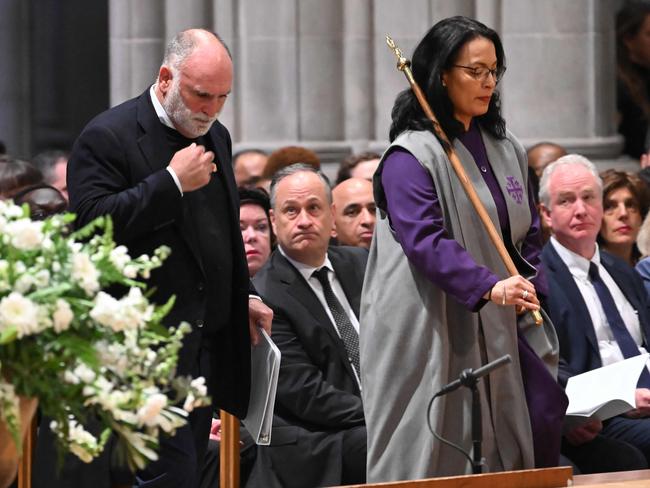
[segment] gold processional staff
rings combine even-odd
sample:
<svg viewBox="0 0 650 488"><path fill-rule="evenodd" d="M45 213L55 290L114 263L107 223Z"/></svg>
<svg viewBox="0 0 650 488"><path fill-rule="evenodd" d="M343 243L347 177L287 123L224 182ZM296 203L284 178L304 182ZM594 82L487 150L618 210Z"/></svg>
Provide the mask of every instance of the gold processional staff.
<svg viewBox="0 0 650 488"><path fill-rule="evenodd" d="M410 66L410 61L404 56L391 37L387 35L386 42L398 59L397 68L404 73L422 109L433 125L437 135L444 143L444 149L459 180L485 228L490 238L511 276L520 275L500 236L468 177L448 138L439 124L437 119L423 93L413 76ZM541 325L543 321L540 311L531 311L537 326Z"/></svg>

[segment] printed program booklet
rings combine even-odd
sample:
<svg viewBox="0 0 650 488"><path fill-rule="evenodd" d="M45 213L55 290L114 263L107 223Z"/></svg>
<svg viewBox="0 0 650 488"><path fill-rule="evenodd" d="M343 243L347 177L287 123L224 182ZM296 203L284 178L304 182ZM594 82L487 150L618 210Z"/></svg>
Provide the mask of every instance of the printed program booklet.
<svg viewBox="0 0 650 488"><path fill-rule="evenodd" d="M257 444L262 445L269 445L271 440L271 431L281 355L280 351L265 331L259 328L261 339L257 346L251 346L251 387L249 399L249 406L247 415L242 422Z"/></svg>
<svg viewBox="0 0 650 488"><path fill-rule="evenodd" d="M635 394L637 382L650 354L646 353L572 377L568 380L566 391L569 401L565 419L565 430L569 430L593 419L605 420L615 416L623 414L635 408Z"/></svg>

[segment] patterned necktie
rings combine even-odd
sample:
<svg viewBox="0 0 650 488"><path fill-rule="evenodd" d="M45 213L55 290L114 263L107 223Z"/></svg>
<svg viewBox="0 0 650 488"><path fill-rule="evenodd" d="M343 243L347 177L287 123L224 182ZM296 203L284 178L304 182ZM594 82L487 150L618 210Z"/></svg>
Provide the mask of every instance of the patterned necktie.
<svg viewBox="0 0 650 488"><path fill-rule="evenodd" d="M359 375L359 339L358 334L332 289L328 277L328 269L323 267L312 274L319 281L322 286L325 298L333 317L348 354L349 359L355 370Z"/></svg>
<svg viewBox="0 0 650 488"><path fill-rule="evenodd" d="M636 356L640 353L637 345L626 326L617 308L614 300L608 288L599 275L598 266L594 263L590 261L589 270L589 277L599 298L611 330L618 345L625 359ZM643 368L637 387L650 388L650 374L647 368Z"/></svg>

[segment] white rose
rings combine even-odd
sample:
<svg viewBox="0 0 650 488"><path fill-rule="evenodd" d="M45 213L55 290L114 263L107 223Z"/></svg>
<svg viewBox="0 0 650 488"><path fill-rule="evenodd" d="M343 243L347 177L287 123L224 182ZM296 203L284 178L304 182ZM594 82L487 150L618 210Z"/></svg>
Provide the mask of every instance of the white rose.
<svg viewBox="0 0 650 488"><path fill-rule="evenodd" d="M90 316L101 325L108 327L117 332L125 329L126 325L123 316L122 306L120 302L105 292L99 292L95 299L95 304L93 308L90 312Z"/></svg>
<svg viewBox="0 0 650 488"><path fill-rule="evenodd" d="M19 218L23 216L23 212L22 207L16 205L12 203L8 204L5 208L3 212L6 217L10 219L15 219Z"/></svg>
<svg viewBox="0 0 650 488"><path fill-rule="evenodd" d="M38 332L39 328L38 317L38 308L36 304L19 293L13 292L8 296L3 298L0 302L0 329L12 326L16 327L19 338Z"/></svg>
<svg viewBox="0 0 650 488"><path fill-rule="evenodd" d="M122 271L125 267L131 260L126 247L121 245L113 249L110 253L109 258L110 260L118 270Z"/></svg>
<svg viewBox="0 0 650 488"><path fill-rule="evenodd" d="M138 411L138 418L139 422L150 427L157 425L159 421L158 417L163 408L167 405L167 397L161 393L154 393L148 397L145 403Z"/></svg>
<svg viewBox="0 0 650 488"><path fill-rule="evenodd" d="M14 290L21 294L27 294L34 284L34 280L32 276L28 274L22 274L14 283Z"/></svg>
<svg viewBox="0 0 650 488"><path fill-rule="evenodd" d="M53 324L54 330L58 333L68 329L71 322L74 316L73 312L68 302L62 299L57 299L56 304L56 308L53 314Z"/></svg>
<svg viewBox="0 0 650 488"><path fill-rule="evenodd" d="M89 295L91 295L99 289L99 273L98 271L87 254L79 252L74 254L72 260L72 276L73 280L79 283L82 289Z"/></svg>
<svg viewBox="0 0 650 488"><path fill-rule="evenodd" d="M95 372L86 365L82 363L76 366L73 372L74 376L78 378L85 384L90 384L95 380L96 376Z"/></svg>
<svg viewBox="0 0 650 488"><path fill-rule="evenodd" d="M40 269L34 276L34 283L37 287L44 288L49 286L50 280L50 272L46 269Z"/></svg>
<svg viewBox="0 0 650 488"><path fill-rule="evenodd" d="M79 384L80 380L72 371L66 370L64 373L63 378L65 382L71 384L75 384L73 385Z"/></svg>
<svg viewBox="0 0 650 488"><path fill-rule="evenodd" d="M137 276L137 269L135 266L131 265L126 265L123 269L122 271L125 277L132 279L136 278Z"/></svg>
<svg viewBox="0 0 650 488"><path fill-rule="evenodd" d="M187 412L190 413L194 410L194 406L195 398L193 394L189 393L186 398L183 405L183 409Z"/></svg>
<svg viewBox="0 0 650 488"><path fill-rule="evenodd" d="M40 247L44 237L42 231L43 222L37 221L32 221L28 219L19 219L9 223L5 226L4 233L10 237L11 244L18 249L23 250L34 250Z"/></svg>
<svg viewBox="0 0 650 488"><path fill-rule="evenodd" d="M93 460L93 452L97 451L98 446L97 439L92 434L85 430L82 426L72 420L69 424L69 432L68 439L70 452L71 452L84 462L89 463Z"/></svg>
<svg viewBox="0 0 650 488"><path fill-rule="evenodd" d="M207 394L207 387L205 382L205 378L201 376L192 380L190 384L191 387L196 390L197 393L201 396L206 396Z"/></svg>

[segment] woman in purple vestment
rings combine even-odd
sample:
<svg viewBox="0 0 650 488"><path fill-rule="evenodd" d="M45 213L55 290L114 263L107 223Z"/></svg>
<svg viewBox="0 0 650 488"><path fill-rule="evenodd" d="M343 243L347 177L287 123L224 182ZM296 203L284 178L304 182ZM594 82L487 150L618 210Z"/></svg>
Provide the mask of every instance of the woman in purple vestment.
<svg viewBox="0 0 650 488"><path fill-rule="evenodd" d="M490 470L556 465L559 457L559 423L566 405L555 380L517 329L514 311L539 310L537 291L544 292L544 278L539 274L540 222L528 187L525 155L519 142L505 128L496 87L505 70L503 46L496 32L471 18L455 17L437 23L414 50L412 71L460 158L521 274L509 278L459 185L433 129L410 88L399 95L392 110L391 145L374 177L375 197L382 218L371 249L362 302L361 366L368 433L368 482L462 473L463 459L446 447L433 445L416 430L422 423L420 404L456 375L460 367L477 367L507 352L516 358L509 372L492 374L482 395L486 406L483 419ZM448 431L466 441L468 427L456 419L467 406L466 400L449 399L450 405L432 410L445 418L437 424ZM399 449L405 449L409 438L420 444L413 452L415 468L403 468L390 460ZM412 284L416 295L397 303L394 293L380 291L392 280ZM381 372L407 368L417 364L399 387L385 384ZM415 335L418 344L409 343L409 334ZM441 364L433 366L429 358L436 357ZM540 397L558 405L539 403ZM400 350L399 356L384 351ZM499 422L506 416L517 418ZM418 302L413 308L407 301Z"/></svg>

